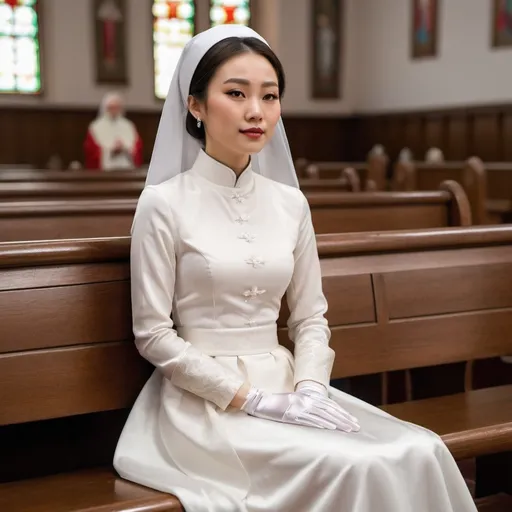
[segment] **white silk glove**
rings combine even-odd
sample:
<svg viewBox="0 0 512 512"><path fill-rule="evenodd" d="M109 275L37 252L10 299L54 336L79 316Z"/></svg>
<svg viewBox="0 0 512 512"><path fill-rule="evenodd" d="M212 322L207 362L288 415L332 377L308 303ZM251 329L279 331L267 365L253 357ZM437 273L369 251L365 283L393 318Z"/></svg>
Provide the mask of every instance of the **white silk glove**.
<svg viewBox="0 0 512 512"><path fill-rule="evenodd" d="M350 430L343 428L339 429L348 432L352 431L356 432L360 430L360 426L357 419L345 410L336 402L328 398L328 389L323 385L314 381L302 381L297 386L297 392L313 398L320 398L331 402L343 416L347 426Z"/></svg>
<svg viewBox="0 0 512 512"><path fill-rule="evenodd" d="M247 398L241 409L249 415L277 422L334 430L336 429L348 432L352 430L351 423L347 418L345 412L333 401L322 397L310 396L300 392L268 394L256 388L251 388Z"/></svg>

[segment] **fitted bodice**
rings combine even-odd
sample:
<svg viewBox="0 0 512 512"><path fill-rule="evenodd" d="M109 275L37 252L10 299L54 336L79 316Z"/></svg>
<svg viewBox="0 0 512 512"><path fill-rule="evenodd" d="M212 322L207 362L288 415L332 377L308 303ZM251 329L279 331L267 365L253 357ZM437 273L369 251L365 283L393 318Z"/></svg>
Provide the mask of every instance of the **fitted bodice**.
<svg viewBox="0 0 512 512"><path fill-rule="evenodd" d="M139 200L132 229L131 262L132 311L135 341L139 351L167 377L172 384L204 397L225 409L246 378L237 371L228 371L211 358L227 351L236 358L252 353L272 353L268 357L275 362L278 350L283 364L288 365L291 354L277 344L276 325L282 299L285 294L290 312L288 320L288 336L295 343L294 356L293 385L303 380L314 380L327 386L334 355L328 344L330 333L325 316L327 305L322 289L320 266L309 206L300 189L278 183L253 172L250 166L237 178L233 171L201 152L191 169L161 184L146 187Z"/></svg>
<svg viewBox="0 0 512 512"><path fill-rule="evenodd" d="M294 261L293 254L297 239L302 206L297 191L256 174L248 167L232 187L226 183L232 171L220 164L204 166L201 157L193 169L169 183L168 196L173 219L176 260L176 279L172 318L177 326L208 328L226 328L253 327L275 323L278 317L281 301L293 275Z"/></svg>

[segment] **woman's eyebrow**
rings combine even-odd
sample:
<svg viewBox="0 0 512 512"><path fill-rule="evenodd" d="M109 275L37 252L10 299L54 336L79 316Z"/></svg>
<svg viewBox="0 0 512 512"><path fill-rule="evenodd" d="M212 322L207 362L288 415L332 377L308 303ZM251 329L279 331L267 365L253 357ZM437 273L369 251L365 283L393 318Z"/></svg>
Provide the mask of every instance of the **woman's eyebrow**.
<svg viewBox="0 0 512 512"><path fill-rule="evenodd" d="M235 83L241 85L250 85L250 81L246 79L240 78L230 78L223 82L224 84L231 83ZM278 85L276 82L272 81L266 81L262 83L263 88L264 87L269 87L273 86L277 87Z"/></svg>

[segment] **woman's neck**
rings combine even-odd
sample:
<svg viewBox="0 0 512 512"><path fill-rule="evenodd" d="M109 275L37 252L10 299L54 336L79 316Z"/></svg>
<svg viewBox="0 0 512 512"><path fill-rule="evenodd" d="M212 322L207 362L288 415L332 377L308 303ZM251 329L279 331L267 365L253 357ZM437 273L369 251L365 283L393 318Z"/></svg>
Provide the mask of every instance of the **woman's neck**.
<svg viewBox="0 0 512 512"><path fill-rule="evenodd" d="M211 151L209 147L205 147L205 153L212 158L218 162L228 167L239 177L249 164L250 160L250 155L229 155L221 154L216 151Z"/></svg>

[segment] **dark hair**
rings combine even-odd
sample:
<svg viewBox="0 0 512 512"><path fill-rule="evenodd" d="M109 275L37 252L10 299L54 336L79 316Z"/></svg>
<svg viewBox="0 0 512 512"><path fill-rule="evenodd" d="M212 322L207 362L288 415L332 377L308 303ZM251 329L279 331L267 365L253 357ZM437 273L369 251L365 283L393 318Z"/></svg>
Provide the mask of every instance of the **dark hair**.
<svg viewBox="0 0 512 512"><path fill-rule="evenodd" d="M276 72L278 80L279 97L283 96L285 88L285 76L282 64L269 46L259 39L252 37L230 37L220 41L207 51L200 61L192 77L189 90L189 94L201 101L205 101L209 83L219 67L233 57L246 53L255 53L267 59ZM199 129L197 126L197 121L189 111L186 118L186 130L193 137L203 142L205 141L205 135L204 124Z"/></svg>

